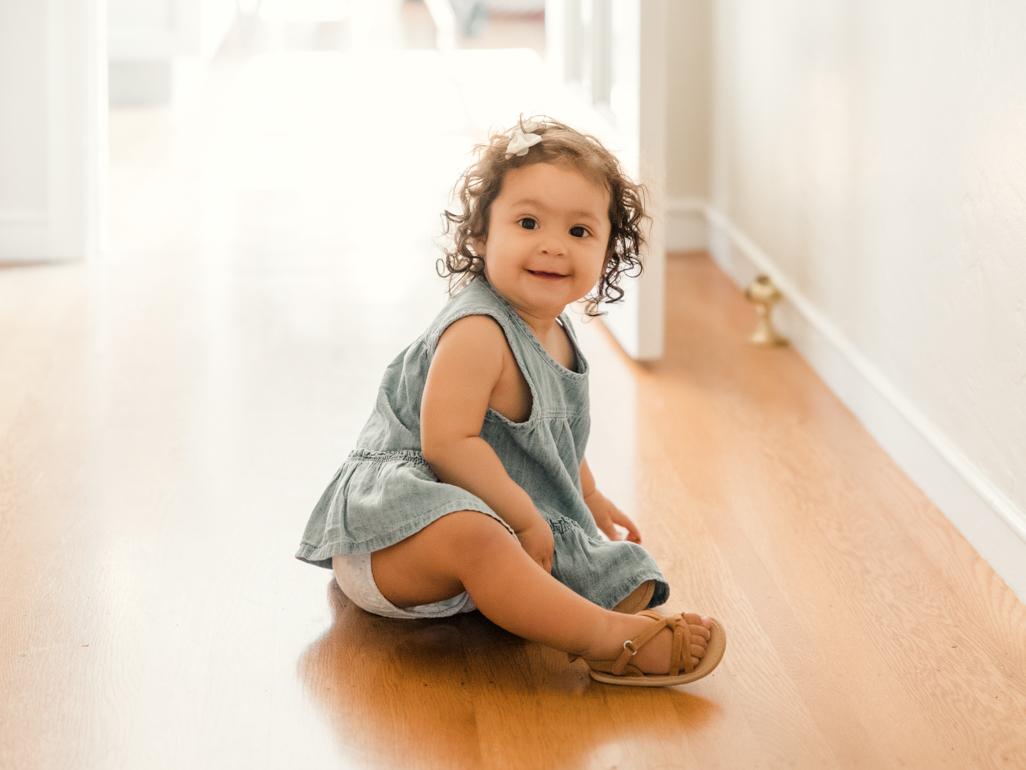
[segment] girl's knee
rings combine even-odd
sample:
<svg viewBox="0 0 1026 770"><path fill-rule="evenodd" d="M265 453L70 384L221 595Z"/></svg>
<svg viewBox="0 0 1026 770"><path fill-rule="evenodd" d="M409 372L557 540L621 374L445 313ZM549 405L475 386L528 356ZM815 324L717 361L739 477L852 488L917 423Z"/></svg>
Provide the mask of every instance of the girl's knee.
<svg viewBox="0 0 1026 770"><path fill-rule="evenodd" d="M506 527L492 516L478 511L465 510L455 512L447 515L435 522L436 525L442 524L452 529L456 537L488 540L506 538L516 539Z"/></svg>
<svg viewBox="0 0 1026 770"><path fill-rule="evenodd" d="M519 548L519 541L506 527L491 516L477 511L458 511L441 518L434 524L443 525L440 533L452 547L454 558L472 558L508 548Z"/></svg>
<svg viewBox="0 0 1026 770"><path fill-rule="evenodd" d="M444 516L408 538L372 554L373 571L380 587L384 584L394 588L394 581L400 578L406 582L443 581L459 576L468 568L477 569L500 556L504 549L519 548L519 541L502 524L486 514L474 511L458 511ZM383 587L383 594L390 596Z"/></svg>

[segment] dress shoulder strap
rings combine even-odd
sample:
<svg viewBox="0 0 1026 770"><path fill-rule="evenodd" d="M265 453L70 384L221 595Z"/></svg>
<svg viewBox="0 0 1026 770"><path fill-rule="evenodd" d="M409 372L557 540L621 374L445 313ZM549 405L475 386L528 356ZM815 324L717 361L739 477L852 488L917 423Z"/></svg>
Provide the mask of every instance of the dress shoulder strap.
<svg viewBox="0 0 1026 770"><path fill-rule="evenodd" d="M565 311L560 317L560 323L566 331L575 350L576 371L568 370L555 361L543 348L533 333L507 302L481 277L471 282L447 304L423 337L423 348L429 358L433 357L439 338L448 326L461 318L471 315L487 315L494 319L500 326L521 371L534 391L535 385L554 377L559 380L571 380L586 379L588 372L588 365L580 349L569 315Z"/></svg>
<svg viewBox="0 0 1026 770"><path fill-rule="evenodd" d="M438 341L442 334L451 324L464 317L472 315L486 315L494 319L500 326L520 370L525 377L531 390L533 400L537 400L537 353L536 348L540 347L531 332L504 299L495 292L484 278L475 278L449 302L430 327L424 338L424 347L428 357L433 357Z"/></svg>
<svg viewBox="0 0 1026 770"><path fill-rule="evenodd" d="M429 328L425 340L429 353L433 354L442 333L454 322L464 317L472 315L486 315L492 317L502 328L509 344L515 353L520 346L519 339L522 331L511 317L512 310L508 305L490 286L482 277L473 280L448 303Z"/></svg>

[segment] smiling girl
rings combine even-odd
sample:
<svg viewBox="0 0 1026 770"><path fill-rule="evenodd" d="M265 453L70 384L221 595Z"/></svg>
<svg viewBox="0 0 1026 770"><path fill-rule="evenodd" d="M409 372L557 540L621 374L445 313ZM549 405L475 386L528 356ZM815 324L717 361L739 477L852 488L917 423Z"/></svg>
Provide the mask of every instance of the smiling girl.
<svg viewBox="0 0 1026 770"><path fill-rule="evenodd" d="M297 558L333 570L340 588L364 611L393 618L438 618L476 609L510 632L586 659L592 678L605 683L650 686L683 684L709 674L722 657L726 636L716 620L692 613L665 617L645 608L665 603L670 590L631 519L600 493L583 455L589 432L588 368L564 308L586 297L591 315L600 302L618 300L620 275L640 264L642 191L625 176L617 160L598 141L555 121L534 119L490 138L456 188L461 211L445 213L455 239L443 267L458 291L427 330L388 366L369 422L310 517Z"/></svg>

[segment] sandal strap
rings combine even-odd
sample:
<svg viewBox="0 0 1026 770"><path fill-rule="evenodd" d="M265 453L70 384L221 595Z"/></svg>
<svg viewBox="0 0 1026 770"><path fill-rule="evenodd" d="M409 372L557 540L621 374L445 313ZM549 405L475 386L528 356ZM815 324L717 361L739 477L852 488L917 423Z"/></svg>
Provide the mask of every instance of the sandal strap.
<svg viewBox="0 0 1026 770"><path fill-rule="evenodd" d="M691 644L691 633L687 623L682 616L678 615L672 618L673 624L673 636L670 659L669 676L676 676L680 673L680 669L683 664L685 672L689 674L695 669L691 662L690 648Z"/></svg>
<svg viewBox="0 0 1026 770"><path fill-rule="evenodd" d="M627 668L630 661L638 651L664 628L668 626L671 619L649 610L645 610L636 614L649 617L656 621L647 629L634 639L624 642L624 649L612 667L611 673L616 676L622 675Z"/></svg>

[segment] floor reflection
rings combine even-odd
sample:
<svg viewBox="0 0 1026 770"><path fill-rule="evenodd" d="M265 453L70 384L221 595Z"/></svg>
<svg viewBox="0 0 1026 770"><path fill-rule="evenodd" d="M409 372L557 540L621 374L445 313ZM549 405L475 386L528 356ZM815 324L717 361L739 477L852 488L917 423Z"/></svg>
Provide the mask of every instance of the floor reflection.
<svg viewBox="0 0 1026 770"><path fill-rule="evenodd" d="M358 766L451 768L571 766L580 767L626 762L630 744L640 740L652 745L667 740L667 751L678 751L682 738L706 725L720 709L714 703L683 691L611 687L591 682L581 661L570 665L565 655L512 636L476 613L439 621L399 621L373 616L355 606L332 581L327 592L333 619L330 629L306 650L297 667L304 688L325 715L337 737L342 756Z"/></svg>

